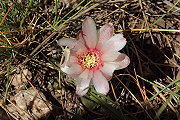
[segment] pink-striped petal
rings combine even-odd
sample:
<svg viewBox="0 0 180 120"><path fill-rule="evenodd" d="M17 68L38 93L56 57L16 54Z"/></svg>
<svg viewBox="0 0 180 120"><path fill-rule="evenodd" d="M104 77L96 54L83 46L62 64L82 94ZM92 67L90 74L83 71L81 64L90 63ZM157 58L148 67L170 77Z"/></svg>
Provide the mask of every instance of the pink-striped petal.
<svg viewBox="0 0 180 120"><path fill-rule="evenodd" d="M122 69L128 66L130 62L130 60L128 56L122 53L121 53L115 61L111 62L104 62L104 64L102 68L99 69L105 74L109 76L112 76L113 72L116 70Z"/></svg>
<svg viewBox="0 0 180 120"><path fill-rule="evenodd" d="M83 31L79 31L78 36L77 37L80 42L85 45L85 41L83 37Z"/></svg>
<svg viewBox="0 0 180 120"><path fill-rule="evenodd" d="M105 95L107 94L109 90L109 86L108 81L103 75L100 71L96 71L94 72L93 83L95 88L97 92L98 92Z"/></svg>
<svg viewBox="0 0 180 120"><path fill-rule="evenodd" d="M76 44L74 49L72 50L78 51L80 49L84 51L88 50L87 49L83 36L83 34L84 33L80 32L78 34L78 39L77 44Z"/></svg>
<svg viewBox="0 0 180 120"><path fill-rule="evenodd" d="M106 24L100 28L99 33L99 40L96 48L98 49L101 48L102 45L113 36L114 32L114 27L113 26L109 24Z"/></svg>
<svg viewBox="0 0 180 120"><path fill-rule="evenodd" d="M108 81L111 80L112 76L110 76L106 74L101 71L103 75Z"/></svg>
<svg viewBox="0 0 180 120"><path fill-rule="evenodd" d="M119 67L119 65L112 62L104 62L104 64L102 68L99 69L103 72L103 73L107 75L112 76L113 72Z"/></svg>
<svg viewBox="0 0 180 120"><path fill-rule="evenodd" d="M116 60L121 53L120 53L116 51L110 51L112 50L105 52L102 56L102 58L101 56L102 61L112 61Z"/></svg>
<svg viewBox="0 0 180 120"><path fill-rule="evenodd" d="M87 69L85 70L81 73L77 79L76 88L76 94L79 98L80 97L86 94L88 91L90 84L90 83L92 76L93 73L91 72Z"/></svg>
<svg viewBox="0 0 180 120"><path fill-rule="evenodd" d="M91 48L95 48L98 40L97 38L97 34L96 25L94 21L91 17L86 17L86 18L83 23L82 25L83 37L86 43L87 47Z"/></svg>
<svg viewBox="0 0 180 120"><path fill-rule="evenodd" d="M77 40L75 40L68 38L63 38L59 40L58 43L59 46L66 46L70 48L70 49L74 48L74 47L76 44Z"/></svg>
<svg viewBox="0 0 180 120"><path fill-rule="evenodd" d="M121 54L114 62L117 64L119 64L119 66L115 69L117 70L125 68L130 64L130 59L126 54L122 53Z"/></svg>
<svg viewBox="0 0 180 120"><path fill-rule="evenodd" d="M125 46L127 41L126 40L123 36L122 34L117 34L113 36L110 40L106 41L104 45L102 46L101 51L105 52L109 50L115 51L119 51L120 50Z"/></svg>

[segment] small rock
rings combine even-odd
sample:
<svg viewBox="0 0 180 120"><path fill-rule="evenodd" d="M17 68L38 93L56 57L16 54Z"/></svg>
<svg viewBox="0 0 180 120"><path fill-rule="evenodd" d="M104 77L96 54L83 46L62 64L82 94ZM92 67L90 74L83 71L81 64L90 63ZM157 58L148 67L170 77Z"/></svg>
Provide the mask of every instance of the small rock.
<svg viewBox="0 0 180 120"><path fill-rule="evenodd" d="M16 116L16 118L20 118L24 120L34 119L36 120L44 118L47 118L50 113L52 109L52 105L49 103L47 101L43 93L33 88L28 89L30 90L22 90L18 93L15 95L15 99L14 99L16 107L10 104L8 110ZM14 114L15 113L17 114Z"/></svg>
<svg viewBox="0 0 180 120"><path fill-rule="evenodd" d="M23 85L27 83L27 80L30 80L32 78L32 74L28 69L24 69L23 71L22 69L22 72L18 74L14 74L11 78L12 80L11 84L14 86L16 87L14 88L19 88L23 86Z"/></svg>

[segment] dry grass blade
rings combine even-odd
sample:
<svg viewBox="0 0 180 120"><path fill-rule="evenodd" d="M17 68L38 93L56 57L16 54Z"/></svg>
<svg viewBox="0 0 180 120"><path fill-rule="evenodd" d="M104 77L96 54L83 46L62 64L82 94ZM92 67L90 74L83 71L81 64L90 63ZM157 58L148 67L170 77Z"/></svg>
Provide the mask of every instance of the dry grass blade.
<svg viewBox="0 0 180 120"><path fill-rule="evenodd" d="M122 30L115 31L118 32L131 31L137 31L138 33L138 31L142 32L148 30L149 30L153 32L175 32L180 33L180 30L166 29L154 29L156 28L152 29L154 28L151 28L147 29L136 29Z"/></svg>

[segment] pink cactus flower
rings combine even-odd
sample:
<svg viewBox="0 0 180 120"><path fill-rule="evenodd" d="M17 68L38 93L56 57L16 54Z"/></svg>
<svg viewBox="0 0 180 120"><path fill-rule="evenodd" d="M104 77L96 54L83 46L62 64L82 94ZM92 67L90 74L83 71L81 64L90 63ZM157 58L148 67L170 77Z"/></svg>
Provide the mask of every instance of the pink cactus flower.
<svg viewBox="0 0 180 120"><path fill-rule="evenodd" d="M87 17L84 21L82 25L82 32L79 32L78 36L78 40L74 40L69 38L63 38L58 41L59 46L65 46L69 47L69 49L65 48L64 51L65 60L64 62L61 66L61 70L76 80L76 92L77 96L81 97L87 93L90 86L93 85L97 92L98 92L105 95L109 92L109 87L108 80L110 80L112 76L114 71L117 70L122 69L128 66L130 62L130 60L128 56L122 53L118 52L120 50L125 46L127 41L126 40L123 36L123 34L115 34L114 36L114 28L110 24L106 24L99 29L101 30L96 30L96 25L94 21L91 17Z"/></svg>

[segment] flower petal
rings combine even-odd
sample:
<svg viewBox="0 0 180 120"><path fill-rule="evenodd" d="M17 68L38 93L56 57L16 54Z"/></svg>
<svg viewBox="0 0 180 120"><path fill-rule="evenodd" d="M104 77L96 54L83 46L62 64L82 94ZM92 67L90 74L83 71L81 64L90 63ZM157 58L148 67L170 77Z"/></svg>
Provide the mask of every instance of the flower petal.
<svg viewBox="0 0 180 120"><path fill-rule="evenodd" d="M105 74L109 76L112 76L113 72L116 70L122 69L128 66L130 62L130 60L128 56L122 53L120 53L120 54L116 60L112 62L104 62L104 64L102 68L99 69Z"/></svg>
<svg viewBox="0 0 180 120"><path fill-rule="evenodd" d="M112 76L110 76L102 72L103 75L108 81L111 80Z"/></svg>
<svg viewBox="0 0 180 120"><path fill-rule="evenodd" d="M77 40L75 40L68 38L63 38L59 40L58 43L59 46L66 46L70 48L70 49L74 48L74 47L76 44Z"/></svg>
<svg viewBox="0 0 180 120"><path fill-rule="evenodd" d="M80 49L84 51L88 50L87 49L84 39L82 34L84 33L80 32L78 34L78 39L77 44L76 44L74 49L72 50L78 51Z"/></svg>
<svg viewBox="0 0 180 120"><path fill-rule="evenodd" d="M122 53L121 54L114 62L116 62L116 64L119 64L118 68L115 69L117 70L122 69L127 67L130 63L130 59L126 54Z"/></svg>
<svg viewBox="0 0 180 120"><path fill-rule="evenodd" d="M102 61L112 61L116 60L121 53L120 53L116 51L108 51L104 53L101 57Z"/></svg>
<svg viewBox="0 0 180 120"><path fill-rule="evenodd" d="M91 17L86 17L86 18L83 23L82 25L83 37L86 43L87 47L91 48L95 48L98 40L97 38L97 34L96 25L94 21Z"/></svg>
<svg viewBox="0 0 180 120"><path fill-rule="evenodd" d="M77 79L76 88L76 94L79 98L80 97L86 94L88 91L90 84L90 83L93 73L91 72L87 69L85 70L81 73Z"/></svg>
<svg viewBox="0 0 180 120"><path fill-rule="evenodd" d="M115 51L119 51L120 50L125 46L127 41L126 40L123 36L123 34L117 34L115 35L109 40L105 42L101 49L104 53L105 52L109 50Z"/></svg>
<svg viewBox="0 0 180 120"><path fill-rule="evenodd" d="M94 72L93 83L95 88L97 92L98 92L105 95L107 94L109 90L109 86L108 81L103 75L100 71L96 71Z"/></svg>
<svg viewBox="0 0 180 120"><path fill-rule="evenodd" d="M78 61L78 58L74 56L70 56L69 61L69 62L74 64L75 63Z"/></svg>
<svg viewBox="0 0 180 120"><path fill-rule="evenodd" d="M109 24L106 24L100 28L99 35L99 40L96 48L99 49L102 45L103 44L113 36L114 32L114 27L113 26Z"/></svg>
<svg viewBox="0 0 180 120"><path fill-rule="evenodd" d="M85 46L85 41L83 37L83 31L79 31L78 34L77 39L78 37L79 42L80 40Z"/></svg>
<svg viewBox="0 0 180 120"><path fill-rule="evenodd" d="M66 73L71 75L72 74L78 74L82 73L83 70L81 66L77 64L72 64L70 67L66 66L60 69L62 70L62 71Z"/></svg>
<svg viewBox="0 0 180 120"><path fill-rule="evenodd" d="M103 73L107 75L112 76L113 73L116 69L117 68L120 66L117 64L112 63L114 62L104 62L104 64L102 68L99 69L103 72Z"/></svg>
<svg viewBox="0 0 180 120"><path fill-rule="evenodd" d="M63 48L63 52L62 56L64 56L64 60L65 59L63 64L60 66L63 67L68 66L70 55L70 49L66 47L67 48Z"/></svg>

